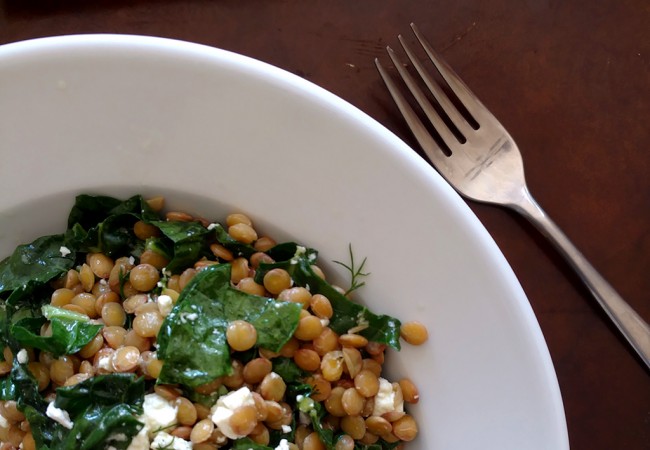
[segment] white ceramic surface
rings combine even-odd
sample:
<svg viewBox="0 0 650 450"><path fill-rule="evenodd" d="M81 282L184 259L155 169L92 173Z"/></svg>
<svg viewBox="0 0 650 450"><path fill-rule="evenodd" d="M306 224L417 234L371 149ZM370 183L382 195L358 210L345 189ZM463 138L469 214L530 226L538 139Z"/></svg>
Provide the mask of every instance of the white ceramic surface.
<svg viewBox="0 0 650 450"><path fill-rule="evenodd" d="M367 256L370 275L357 297L375 311L425 323L430 331L429 344L390 354L390 375L411 377L421 388L421 402L411 409L420 424L420 437L407 447L411 450L568 450L565 420L555 373L540 329L522 289L492 239L464 203L420 157L378 123L339 98L291 74L249 58L213 48L164 39L131 36L95 35L44 39L0 46L0 255L8 255L16 245L43 234L62 232L74 194L85 192L125 196L136 193L166 195L171 208L183 208L217 220L233 209L249 212L261 230L281 238L291 238L321 250L321 263L344 283L346 274L330 260L346 260L348 242L358 257Z"/></svg>

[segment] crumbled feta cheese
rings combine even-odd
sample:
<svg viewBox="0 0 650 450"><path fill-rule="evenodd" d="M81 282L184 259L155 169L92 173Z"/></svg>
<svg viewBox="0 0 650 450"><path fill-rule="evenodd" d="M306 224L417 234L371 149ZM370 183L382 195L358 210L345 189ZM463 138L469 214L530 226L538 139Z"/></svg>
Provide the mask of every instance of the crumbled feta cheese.
<svg viewBox="0 0 650 450"><path fill-rule="evenodd" d="M216 228L217 228L218 224L216 223L211 223L207 226L207 230L212 230Z"/></svg>
<svg viewBox="0 0 650 450"><path fill-rule="evenodd" d="M178 407L157 394L154 393L145 395L144 399L143 408L144 413L140 419L149 429L150 433L170 427L176 423L176 419Z"/></svg>
<svg viewBox="0 0 650 450"><path fill-rule="evenodd" d="M169 315L173 307L173 300L170 296L166 295L161 295L157 297L158 306L159 310L162 316L165 317Z"/></svg>
<svg viewBox="0 0 650 450"><path fill-rule="evenodd" d="M64 257L70 254L71 252L72 251L68 248L64 246L61 246L59 250L61 254L62 257Z"/></svg>
<svg viewBox="0 0 650 450"><path fill-rule="evenodd" d="M403 400L396 404L396 394L395 389L389 381L380 377L379 380L379 390L376 396L372 416L380 416L386 413L395 411L398 412L403 412Z"/></svg>
<svg viewBox="0 0 650 450"><path fill-rule="evenodd" d="M132 256L130 256L129 259L129 263L130 265L134 265L135 263L135 258Z"/></svg>
<svg viewBox="0 0 650 450"><path fill-rule="evenodd" d="M182 450L192 450L192 443L181 438L176 437L169 434L165 432L159 432L155 437L151 445L151 449L159 449Z"/></svg>
<svg viewBox="0 0 650 450"><path fill-rule="evenodd" d="M281 425L282 432L286 434L291 433L292 429L291 426L282 424L284 425Z"/></svg>
<svg viewBox="0 0 650 450"><path fill-rule="evenodd" d="M290 264L297 264L299 260L306 252L306 248L302 246L296 246L296 250L294 255L290 260Z"/></svg>
<svg viewBox="0 0 650 450"><path fill-rule="evenodd" d="M48 406L46 411L46 415L63 426L68 429L72 429L74 423L70 419L68 412L62 409L56 407L52 401Z"/></svg>
<svg viewBox="0 0 650 450"><path fill-rule="evenodd" d="M150 450L149 430L147 426L144 426L136 436L132 440L130 444L127 448L127 450Z"/></svg>
<svg viewBox="0 0 650 450"><path fill-rule="evenodd" d="M243 387L235 391L231 392L219 398L211 411L211 419L222 433L230 439L238 439L244 437L235 432L230 425L230 419L236 409L242 406L249 405L254 406L255 402L251 392L248 387Z"/></svg>
<svg viewBox="0 0 650 450"><path fill-rule="evenodd" d="M108 440L111 441L124 442L128 440L128 436L123 433L119 433L117 434L113 434L109 436Z"/></svg>
<svg viewBox="0 0 650 450"><path fill-rule="evenodd" d="M276 450L290 450L290 447L288 442L286 439L282 439L279 444L275 449Z"/></svg>
<svg viewBox="0 0 650 450"><path fill-rule="evenodd" d="M325 318L321 318L323 319L320 319L320 321L323 327L327 327L328 326L330 322L329 319Z"/></svg>
<svg viewBox="0 0 650 450"><path fill-rule="evenodd" d="M198 314L196 313L192 313L182 312L180 315L180 319L181 323L185 324L185 323L194 321L198 318Z"/></svg>
<svg viewBox="0 0 650 450"><path fill-rule="evenodd" d="M27 364L29 361L29 357L27 352L26 349L23 348L18 352L16 356L19 363L22 364Z"/></svg>

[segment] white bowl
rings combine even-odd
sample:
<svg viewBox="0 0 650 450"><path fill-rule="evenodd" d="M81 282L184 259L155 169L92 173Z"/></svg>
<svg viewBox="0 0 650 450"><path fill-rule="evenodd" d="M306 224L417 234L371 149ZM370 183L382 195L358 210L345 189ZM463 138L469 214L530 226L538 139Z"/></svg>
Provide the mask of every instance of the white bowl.
<svg viewBox="0 0 650 450"><path fill-rule="evenodd" d="M344 285L346 274L330 260L346 260L349 242L358 258L367 255L369 278L357 297L374 311L425 323L431 333L429 343L390 354L389 375L411 377L421 390L421 402L410 409L420 423L420 437L407 447L412 450L529 450L568 449L566 425L557 381L544 339L524 293L496 245L469 209L428 164L385 128L344 101L306 81L269 65L225 51L178 41L138 36L86 35L42 39L0 46L0 253L7 256L15 246L43 234L62 232L75 193L101 193L124 197L135 193L166 195L170 208L186 209L217 220L233 209L246 212L255 219L258 228L281 239L293 239L320 250L320 261Z"/></svg>

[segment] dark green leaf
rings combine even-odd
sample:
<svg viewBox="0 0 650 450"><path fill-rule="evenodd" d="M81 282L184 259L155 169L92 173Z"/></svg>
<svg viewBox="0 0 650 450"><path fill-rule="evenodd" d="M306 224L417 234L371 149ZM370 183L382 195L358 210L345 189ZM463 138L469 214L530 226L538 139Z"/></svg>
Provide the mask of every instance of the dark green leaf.
<svg viewBox="0 0 650 450"><path fill-rule="evenodd" d="M33 435L38 447L53 450L85 450L102 449L112 447L119 450L125 450L129 445L133 437L139 432L143 425L134 416L142 413L142 405L144 394L144 381L132 374L109 374L91 378L73 386L58 388L54 406L64 410L68 413L73 424L72 429L68 430L44 415L45 407L25 409L31 426Z"/></svg>
<svg viewBox="0 0 650 450"><path fill-rule="evenodd" d="M22 408L26 406L31 406L37 409L44 409L45 402L39 393L37 382L25 364L20 364L14 357L14 363L11 371L8 377L10 383L12 387L8 388L8 392L18 404Z"/></svg>
<svg viewBox="0 0 650 450"><path fill-rule="evenodd" d="M183 290L171 313L166 317L158 336L158 356L164 363L159 379L163 383L179 383L193 388L211 381L220 376L229 374L231 370L230 350L226 340L226 327L233 320L244 320L254 325L257 332L257 346L277 352L292 336L297 326L301 305L247 294L230 286L230 264L220 264L211 266L199 272Z"/></svg>
<svg viewBox="0 0 650 450"><path fill-rule="evenodd" d="M32 347L49 352L56 356L75 353L92 340L104 325L92 323L88 317L82 314L45 304L42 308L44 317L33 318L29 317L19 320L11 326L11 335L24 347ZM42 325L49 319L53 335L49 336L41 336L40 332Z"/></svg>
<svg viewBox="0 0 650 450"><path fill-rule="evenodd" d="M113 447L118 450L123 450L127 449L131 441L144 425L133 416L133 411L127 404L119 404L109 408L94 406L85 411L83 415L74 419L74 425L63 442L63 446L56 449L67 449L92 450Z"/></svg>
<svg viewBox="0 0 650 450"><path fill-rule="evenodd" d="M128 254L138 256L144 248L144 243L136 237L133 231L133 226L138 219L147 222L158 220L158 216L141 196L137 195L123 201L111 197L101 196L79 195L68 217L68 230L66 234L66 243L80 251L103 252L111 256Z"/></svg>
<svg viewBox="0 0 650 450"><path fill-rule="evenodd" d="M75 251L66 256L62 256L61 249L64 244L64 235L53 235L41 237L28 244L18 246L11 256L0 262L0 294L5 292L12 291L29 286L35 286L39 284L46 283L68 271L75 264Z"/></svg>
<svg viewBox="0 0 650 450"><path fill-rule="evenodd" d="M122 203L119 199L105 196L93 196L84 194L76 197L75 202L68 216L68 229L72 228L76 223L85 229L92 228L105 220L110 215L112 210Z"/></svg>
<svg viewBox="0 0 650 450"><path fill-rule="evenodd" d="M277 374L287 383L294 383L298 382L307 376L307 372L297 366L292 358L282 357L277 357L272 359L273 371Z"/></svg>
<svg viewBox="0 0 650 450"><path fill-rule="evenodd" d="M211 254L208 246L207 237L211 232L197 222L165 221L154 221L150 223L159 228L165 237L171 241L171 245L162 243L158 245L165 245L167 248L172 247L172 252L173 256L165 269L171 272L177 273L188 267L192 266L195 262L203 256Z"/></svg>
<svg viewBox="0 0 650 450"><path fill-rule="evenodd" d="M51 446L54 443L62 443L69 431L60 424L55 422L40 411L33 407L27 406L24 410L25 415L30 424L31 431L36 444L36 448L42 450L49 449L53 450L57 449L68 450L62 447Z"/></svg>
<svg viewBox="0 0 650 450"><path fill-rule="evenodd" d="M144 386L144 378L138 378L133 374L109 374L96 376L72 386L58 388L56 397L55 406L67 411L71 417L75 417L83 412L91 399L94 404L102 406L111 406L122 403L129 405L140 413L145 391Z"/></svg>

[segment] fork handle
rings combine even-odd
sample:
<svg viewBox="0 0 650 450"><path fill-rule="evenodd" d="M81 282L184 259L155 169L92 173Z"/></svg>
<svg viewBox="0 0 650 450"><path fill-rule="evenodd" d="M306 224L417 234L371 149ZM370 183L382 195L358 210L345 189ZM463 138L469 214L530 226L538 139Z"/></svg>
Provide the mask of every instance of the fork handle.
<svg viewBox="0 0 650 450"><path fill-rule="evenodd" d="M531 222L551 241L570 264L614 323L640 356L648 368L650 368L650 327L596 270L573 244L562 231L549 217L537 203L525 187L520 202L511 206Z"/></svg>

